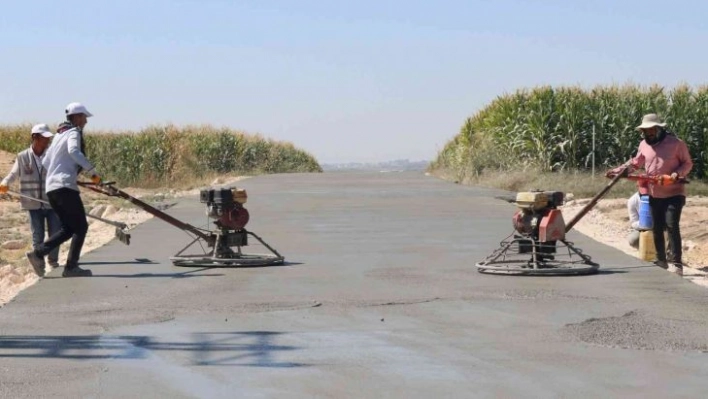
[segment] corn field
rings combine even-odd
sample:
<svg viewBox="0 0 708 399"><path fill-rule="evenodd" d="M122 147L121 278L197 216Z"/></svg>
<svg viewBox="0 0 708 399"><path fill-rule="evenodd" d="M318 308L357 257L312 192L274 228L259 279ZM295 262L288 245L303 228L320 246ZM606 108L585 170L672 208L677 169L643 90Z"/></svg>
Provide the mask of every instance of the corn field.
<svg viewBox="0 0 708 399"><path fill-rule="evenodd" d="M459 176L467 174L481 174L485 169L504 170L532 168L544 171L586 171L591 169L593 154L593 130L595 133L595 164L599 171L621 164L635 154L642 136L634 128L639 125L644 114L657 112L668 124L667 128L687 143L695 164L691 174L692 178L705 178L708 173L708 87L693 89L688 86L679 86L670 91L658 86L644 87L628 85L624 86L598 87L588 90L575 87L540 87L498 97L485 108L465 121L458 135L449 141L430 166L430 170L443 169L457 172Z"/></svg>
<svg viewBox="0 0 708 399"><path fill-rule="evenodd" d="M126 185L143 186L156 186L221 173L266 173L321 172L321 167L313 156L289 143L266 139L258 135L250 135L228 129L219 129L209 126L189 126L181 128L169 125L165 126L152 126L137 132L91 132L89 128L85 134L87 156L95 165L104 178ZM0 150L16 153L28 147L30 126L0 126Z"/></svg>

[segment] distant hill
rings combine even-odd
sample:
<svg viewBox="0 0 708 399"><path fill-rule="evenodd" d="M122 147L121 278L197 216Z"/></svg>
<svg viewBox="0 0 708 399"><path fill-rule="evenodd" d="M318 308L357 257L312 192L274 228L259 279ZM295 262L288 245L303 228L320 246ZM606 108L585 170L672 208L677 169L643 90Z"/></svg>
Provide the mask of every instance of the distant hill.
<svg viewBox="0 0 708 399"><path fill-rule="evenodd" d="M428 167L429 161L411 161L407 159L400 160L396 160L373 163L359 163L357 162L343 163L320 164L324 172L342 171L367 171L388 172L411 171L424 171Z"/></svg>

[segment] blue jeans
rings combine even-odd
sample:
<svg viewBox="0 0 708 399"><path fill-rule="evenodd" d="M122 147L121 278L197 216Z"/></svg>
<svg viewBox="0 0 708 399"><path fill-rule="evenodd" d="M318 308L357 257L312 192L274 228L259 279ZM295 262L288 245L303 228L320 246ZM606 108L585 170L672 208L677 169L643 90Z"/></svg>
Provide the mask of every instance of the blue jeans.
<svg viewBox="0 0 708 399"><path fill-rule="evenodd" d="M44 242L45 235L45 231L51 236L57 233L61 228L61 223L55 211L51 209L38 209L29 211L31 232L32 232L33 244L33 248L37 249L39 245ZM48 260L50 264L58 265L59 250L59 246L48 253ZM45 230L45 226L48 228Z"/></svg>

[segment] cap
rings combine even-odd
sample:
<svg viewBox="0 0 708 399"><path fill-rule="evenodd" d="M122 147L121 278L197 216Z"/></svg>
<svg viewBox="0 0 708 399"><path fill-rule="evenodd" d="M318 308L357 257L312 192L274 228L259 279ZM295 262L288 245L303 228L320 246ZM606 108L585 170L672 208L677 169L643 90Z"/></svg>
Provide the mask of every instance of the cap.
<svg viewBox="0 0 708 399"><path fill-rule="evenodd" d="M50 130L47 124L37 124L32 127L31 132L32 135L36 134L40 134L44 137L49 138L53 137L53 133Z"/></svg>
<svg viewBox="0 0 708 399"><path fill-rule="evenodd" d="M65 112L67 117L68 116L78 114L83 114L87 116L88 117L92 117L93 115L87 110L85 106L80 103L76 102L72 102L66 106Z"/></svg>

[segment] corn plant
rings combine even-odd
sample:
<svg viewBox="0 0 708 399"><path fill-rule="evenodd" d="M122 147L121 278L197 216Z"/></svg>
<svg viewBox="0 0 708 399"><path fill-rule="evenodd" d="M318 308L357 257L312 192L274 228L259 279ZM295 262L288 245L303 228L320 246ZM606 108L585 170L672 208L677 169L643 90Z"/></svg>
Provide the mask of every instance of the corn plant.
<svg viewBox="0 0 708 399"><path fill-rule="evenodd" d="M618 165L634 155L641 138L636 128L644 114L655 112L667 120L669 129L686 142L695 164L691 177L704 178L708 172L708 87L694 89L683 84L669 91L657 85L646 87L627 85L622 86L600 86L589 89L574 87L541 87L519 90L514 93L497 97L486 107L465 120L460 133L443 148L436 160L431 163L431 170L439 169L480 172L485 169L510 168L533 168L543 171L577 170L584 171L589 170L593 154L592 143L593 130L595 134L595 164L602 168ZM494 153L504 159L487 156Z"/></svg>
<svg viewBox="0 0 708 399"><path fill-rule="evenodd" d="M266 139L258 135L251 135L225 128L216 128L209 126L193 126L179 127L168 125L164 126L150 126L137 132L97 132L87 129L85 135L87 155L105 177L123 184L142 186L167 185L183 180L187 181L216 173L266 173L321 172L321 167L313 156L289 143ZM28 147L31 125L0 126L0 150L17 152Z"/></svg>

